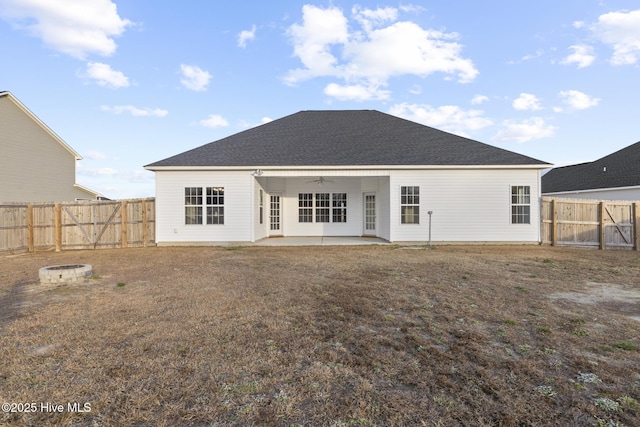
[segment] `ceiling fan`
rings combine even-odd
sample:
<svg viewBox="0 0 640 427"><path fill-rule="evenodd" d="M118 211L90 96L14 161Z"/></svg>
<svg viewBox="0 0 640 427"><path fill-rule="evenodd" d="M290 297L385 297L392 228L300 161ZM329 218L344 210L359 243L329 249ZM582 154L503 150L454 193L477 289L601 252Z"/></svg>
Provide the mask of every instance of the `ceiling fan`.
<svg viewBox="0 0 640 427"><path fill-rule="evenodd" d="M319 185L321 185L326 182L328 183L332 183L335 181L327 180L327 179L323 177L319 177L318 179L307 181L307 183L316 183Z"/></svg>

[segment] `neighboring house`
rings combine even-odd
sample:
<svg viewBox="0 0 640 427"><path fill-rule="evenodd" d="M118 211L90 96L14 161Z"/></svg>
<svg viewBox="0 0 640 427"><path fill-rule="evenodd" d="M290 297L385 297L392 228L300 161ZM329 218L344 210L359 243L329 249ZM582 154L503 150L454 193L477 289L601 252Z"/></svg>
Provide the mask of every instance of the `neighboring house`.
<svg viewBox="0 0 640 427"><path fill-rule="evenodd" d="M72 201L76 199L97 199L101 194L76 184L76 161L83 158L9 92L0 92L0 202L33 202Z"/></svg>
<svg viewBox="0 0 640 427"><path fill-rule="evenodd" d="M376 236L391 242L428 241L431 211L432 242L506 242L535 243L540 241L540 171L551 166L547 163L376 111L352 111L303 111L145 166L156 173L156 239L159 245L204 244L211 242L253 242L267 237L284 236Z"/></svg>
<svg viewBox="0 0 640 427"><path fill-rule="evenodd" d="M542 193L546 196L610 200L640 200L640 141L627 147L595 161L552 169L542 177Z"/></svg>

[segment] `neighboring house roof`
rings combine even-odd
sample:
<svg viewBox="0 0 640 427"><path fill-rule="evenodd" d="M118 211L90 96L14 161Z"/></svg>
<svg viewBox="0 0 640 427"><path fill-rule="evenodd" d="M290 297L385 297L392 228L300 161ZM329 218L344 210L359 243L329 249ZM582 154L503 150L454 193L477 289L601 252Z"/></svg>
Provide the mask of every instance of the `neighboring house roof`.
<svg viewBox="0 0 640 427"><path fill-rule="evenodd" d="M343 110L339 111L302 111L145 166L151 170L180 167L275 166L377 166L432 165L452 166L461 165L532 166L549 167L545 162L416 123L374 110Z"/></svg>
<svg viewBox="0 0 640 427"><path fill-rule="evenodd" d="M555 168L542 176L542 193L550 193L596 189L640 186L640 141L595 161L581 164Z"/></svg>
<svg viewBox="0 0 640 427"><path fill-rule="evenodd" d="M70 146L50 128L43 122L23 104L14 96L8 91L0 91L0 97L7 97L35 122L41 127L57 142L74 156L76 160L82 160L82 156L78 153Z"/></svg>

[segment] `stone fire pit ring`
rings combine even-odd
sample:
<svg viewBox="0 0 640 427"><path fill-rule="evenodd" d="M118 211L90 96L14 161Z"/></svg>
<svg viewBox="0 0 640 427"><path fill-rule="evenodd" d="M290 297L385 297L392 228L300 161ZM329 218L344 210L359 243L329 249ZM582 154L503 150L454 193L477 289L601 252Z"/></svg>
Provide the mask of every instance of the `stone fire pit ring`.
<svg viewBox="0 0 640 427"><path fill-rule="evenodd" d="M39 269L39 277L41 283L60 283L77 282L89 277L93 274L91 265L87 264L69 264L65 265L56 265L43 267Z"/></svg>

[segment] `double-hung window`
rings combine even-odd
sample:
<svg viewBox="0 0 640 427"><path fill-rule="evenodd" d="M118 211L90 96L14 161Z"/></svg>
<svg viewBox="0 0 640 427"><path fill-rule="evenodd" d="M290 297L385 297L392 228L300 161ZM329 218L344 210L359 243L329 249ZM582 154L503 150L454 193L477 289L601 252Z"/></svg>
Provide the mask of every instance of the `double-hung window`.
<svg viewBox="0 0 640 427"><path fill-rule="evenodd" d="M203 217L206 212L206 224L224 224L224 187L185 187L185 225L203 224Z"/></svg>
<svg viewBox="0 0 640 427"><path fill-rule="evenodd" d="M259 223L262 224L263 224L264 201L264 193L262 189L260 189L259 192Z"/></svg>
<svg viewBox="0 0 640 427"><path fill-rule="evenodd" d="M185 187L185 224L189 225L194 224L202 224L202 218L203 192L201 187Z"/></svg>
<svg viewBox="0 0 640 427"><path fill-rule="evenodd" d="M420 188L419 186L401 186L401 224L419 224L420 196L419 192Z"/></svg>
<svg viewBox="0 0 640 427"><path fill-rule="evenodd" d="M224 224L224 187L207 187L206 191L207 195L206 200L207 208L207 224Z"/></svg>
<svg viewBox="0 0 640 427"><path fill-rule="evenodd" d="M320 223L326 223L330 222L330 193L315 193L315 222Z"/></svg>
<svg viewBox="0 0 640 427"><path fill-rule="evenodd" d="M309 223L313 222L313 193L299 193L299 223Z"/></svg>
<svg viewBox="0 0 640 427"><path fill-rule="evenodd" d="M332 221L335 223L347 223L347 193L334 193L332 200Z"/></svg>
<svg viewBox="0 0 640 427"><path fill-rule="evenodd" d="M511 186L511 224L530 224L530 211L531 201L530 194L530 186Z"/></svg>

